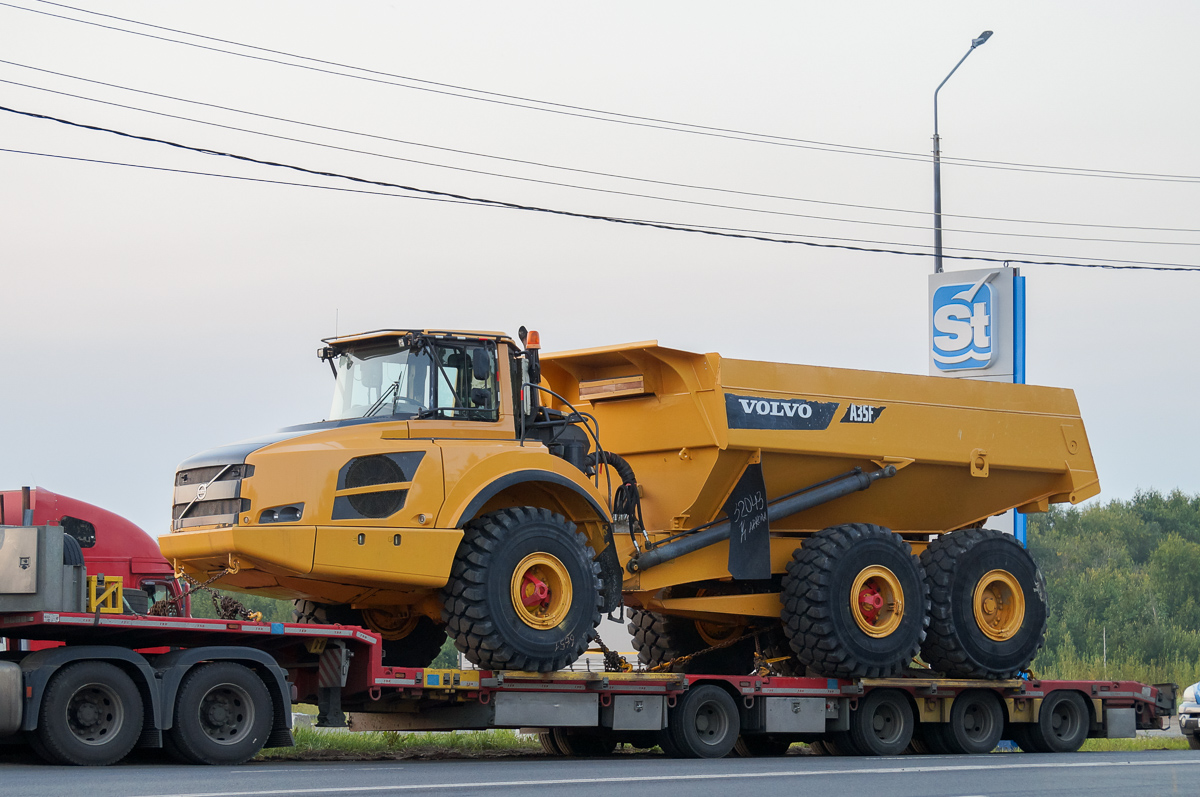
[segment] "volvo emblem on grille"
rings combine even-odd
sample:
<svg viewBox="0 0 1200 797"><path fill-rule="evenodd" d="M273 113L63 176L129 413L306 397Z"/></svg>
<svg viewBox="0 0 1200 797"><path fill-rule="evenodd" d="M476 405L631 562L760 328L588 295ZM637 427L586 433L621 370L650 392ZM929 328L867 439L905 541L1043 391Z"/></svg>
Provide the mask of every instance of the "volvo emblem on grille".
<svg viewBox="0 0 1200 797"><path fill-rule="evenodd" d="M198 488L196 494L196 500L204 500L207 494L208 484L201 484Z"/></svg>

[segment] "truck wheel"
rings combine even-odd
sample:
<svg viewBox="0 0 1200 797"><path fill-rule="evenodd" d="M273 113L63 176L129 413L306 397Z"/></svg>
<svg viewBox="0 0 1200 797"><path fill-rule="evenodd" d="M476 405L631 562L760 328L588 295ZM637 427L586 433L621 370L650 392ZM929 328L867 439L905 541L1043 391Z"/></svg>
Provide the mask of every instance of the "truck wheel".
<svg viewBox="0 0 1200 797"><path fill-rule="evenodd" d="M615 737L607 731L589 730L574 728L554 728L551 732L556 747L561 750L563 755L575 757L598 757L609 756L614 752L617 742Z"/></svg>
<svg viewBox="0 0 1200 797"><path fill-rule="evenodd" d="M740 721L737 706L732 697L721 687L711 684L703 684L691 688L680 697L675 707L669 710L667 731L682 758L720 758L729 754L733 749L740 735Z"/></svg>
<svg viewBox="0 0 1200 797"><path fill-rule="evenodd" d="M250 759L262 749L271 730L274 710L271 698L261 679L249 668L233 662L214 662L193 667L182 679L176 698L173 726L165 732L174 750L192 763L210 765L236 765Z"/></svg>
<svg viewBox="0 0 1200 797"><path fill-rule="evenodd" d="M942 729L942 738L949 752L957 754L979 754L991 752L1000 741L1004 727L1004 710L995 694L986 690L967 690L955 697L951 707L949 720Z"/></svg>
<svg viewBox="0 0 1200 797"><path fill-rule="evenodd" d="M442 593L444 619L457 648L479 668L551 672L567 666L584 653L601 619L601 594L600 567L584 536L575 532L575 525L543 508L523 507L497 511L468 522L452 567L450 578Z"/></svg>
<svg viewBox="0 0 1200 797"><path fill-rule="evenodd" d="M732 636L740 636L746 632L743 626L727 626L697 621L692 619L661 614L641 609L627 608L627 615L630 621L627 626L640 662L645 668L653 668L680 657L706 649ZM695 672L742 675L749 673L753 669L754 639L746 639L671 667L670 671L682 673ZM697 590L687 590L688 595L681 595L682 588L674 588L668 594L673 597L689 597Z"/></svg>
<svg viewBox="0 0 1200 797"><path fill-rule="evenodd" d="M293 622L311 624L333 624L354 625L370 629L383 637L382 652L384 665L393 667L422 668L429 666L437 657L447 637L445 627L422 615L396 620L385 610L359 610L343 604L323 604L305 600L296 600L293 607Z"/></svg>
<svg viewBox="0 0 1200 797"><path fill-rule="evenodd" d="M559 747L552 731L549 730L538 733L538 740L543 750L547 755L556 756L560 756L565 755L564 751Z"/></svg>
<svg viewBox="0 0 1200 797"><path fill-rule="evenodd" d="M734 746L734 753L741 757L776 757L786 755L791 746L792 742L789 738L767 734L741 735Z"/></svg>
<svg viewBox="0 0 1200 797"><path fill-rule="evenodd" d="M1195 750L1200 749L1200 738L1193 734L1185 734L1189 749Z"/></svg>
<svg viewBox="0 0 1200 797"><path fill-rule="evenodd" d="M82 766L105 766L121 760L132 750L141 734L144 720L142 697L132 679L111 662L75 662L62 668L50 679L43 696L35 751L55 763Z"/></svg>
<svg viewBox="0 0 1200 797"><path fill-rule="evenodd" d="M1043 575L1027 551L1009 534L989 529L966 529L939 536L920 556L931 599L930 624L922 649L922 657L933 669L955 677L978 678L1012 678L1027 668L1044 642L1047 624L1046 591Z"/></svg>
<svg viewBox="0 0 1200 797"><path fill-rule="evenodd" d="M1038 721L1028 727L1029 741L1038 752L1055 753L1076 752L1086 740L1089 727L1089 713L1084 697L1075 691L1057 690L1049 694L1042 703Z"/></svg>
<svg viewBox="0 0 1200 797"><path fill-rule="evenodd" d="M882 756L899 755L907 748L912 738L914 726L914 715L906 695L899 690L887 689L876 689L859 700L858 709L851 711L849 735L853 746L863 755Z"/></svg>
<svg viewBox="0 0 1200 797"><path fill-rule="evenodd" d="M906 542L891 530L868 524L849 524L825 529L805 540L801 548L795 551L783 579L781 618L791 647L801 664L822 676L841 678L878 678L899 674L918 652L928 621L928 594L917 559Z"/></svg>

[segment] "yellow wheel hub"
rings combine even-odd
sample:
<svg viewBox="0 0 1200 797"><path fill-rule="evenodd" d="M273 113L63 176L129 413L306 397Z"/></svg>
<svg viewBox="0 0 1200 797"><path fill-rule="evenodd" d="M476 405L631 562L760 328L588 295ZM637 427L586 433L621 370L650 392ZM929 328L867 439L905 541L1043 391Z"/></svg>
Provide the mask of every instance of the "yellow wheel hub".
<svg viewBox="0 0 1200 797"><path fill-rule="evenodd" d="M739 622L731 624L700 620L695 621L695 627L702 640L711 647L743 635L747 626L744 618ZM702 597L709 594L708 590L701 588L696 593L696 597Z"/></svg>
<svg viewBox="0 0 1200 797"><path fill-rule="evenodd" d="M388 640L398 640L407 637L416 627L420 617L415 614L400 614L382 609L362 609L361 614L365 625Z"/></svg>
<svg viewBox="0 0 1200 797"><path fill-rule="evenodd" d="M986 636L995 641L1005 641L1013 637L1022 627L1025 614L1025 601L1023 591L1016 579L1010 572L1000 569L987 572L979 581L975 589L973 599L973 607L976 623Z"/></svg>
<svg viewBox="0 0 1200 797"><path fill-rule="evenodd" d="M876 638L888 637L899 627L904 613L903 590L896 575L886 567L873 565L862 570L854 580L849 596L851 613L858 627L869 636Z"/></svg>
<svg viewBox="0 0 1200 797"><path fill-rule="evenodd" d="M521 621L535 629L544 630L556 627L563 622L572 604L573 592L571 580L566 568L558 558L548 553L538 552L529 555L520 561L514 571L511 582L511 596L514 609Z"/></svg>

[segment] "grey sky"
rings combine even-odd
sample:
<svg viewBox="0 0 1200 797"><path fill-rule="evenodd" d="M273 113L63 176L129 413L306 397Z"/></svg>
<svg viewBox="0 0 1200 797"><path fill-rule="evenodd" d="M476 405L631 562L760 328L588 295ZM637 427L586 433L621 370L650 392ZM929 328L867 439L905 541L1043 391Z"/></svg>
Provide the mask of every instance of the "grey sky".
<svg viewBox="0 0 1200 797"><path fill-rule="evenodd" d="M736 211L542 185L344 152L175 120L0 83L0 105L246 155L421 187L598 214L882 242L908 249L930 245L932 92L981 30L996 31L942 90L941 129L946 157L1198 176L1196 77L1200 5L1188 2L832 3L382 3L246 2L163 3L104 0L90 10L380 71L558 103L814 141L919 154L915 159L890 159L671 132L527 110L312 72L110 31L0 6L0 50L3 60L173 96L408 141L594 171L830 202L921 211L894 213L702 191L548 169L323 131L140 95L0 63L0 79L286 136L477 170L762 210L917 226L913 229ZM0 153L4 290L0 329L7 351L0 486L35 484L102 505L159 534L167 529L173 467L195 451L325 416L332 380L313 354L321 336L378 327L538 328L548 350L656 338L667 345L740 357L924 373L926 278L933 260L714 238L497 209L234 181ZM1144 488L1200 490L1194 330L1200 274L1029 266L1029 382L1073 387L1079 396L1107 500ZM1070 176L946 165L943 176L946 214L1138 227L1200 228L1197 180L1169 182ZM1200 234L1001 223L946 217L946 245L1082 260L1101 258L1200 264ZM355 186L0 113L3 148L341 187ZM1169 246L971 235L961 229L1175 242ZM137 27L29 0L12 4L127 28Z"/></svg>

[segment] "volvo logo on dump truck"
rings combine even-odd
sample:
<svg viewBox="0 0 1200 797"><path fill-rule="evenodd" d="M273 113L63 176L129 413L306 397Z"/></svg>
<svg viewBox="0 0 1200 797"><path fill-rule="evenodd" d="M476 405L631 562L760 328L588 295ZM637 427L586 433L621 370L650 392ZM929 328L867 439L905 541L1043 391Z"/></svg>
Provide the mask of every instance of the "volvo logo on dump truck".
<svg viewBox="0 0 1200 797"><path fill-rule="evenodd" d="M795 399L777 399L741 396L730 393L725 396L727 418L730 428L774 430L823 430L828 427L839 405L837 402L819 402Z"/></svg>

